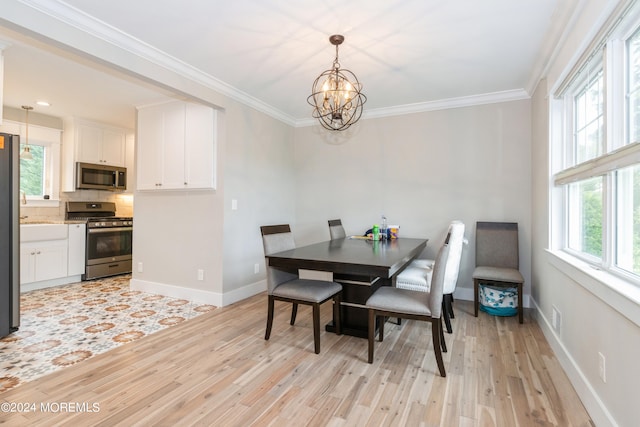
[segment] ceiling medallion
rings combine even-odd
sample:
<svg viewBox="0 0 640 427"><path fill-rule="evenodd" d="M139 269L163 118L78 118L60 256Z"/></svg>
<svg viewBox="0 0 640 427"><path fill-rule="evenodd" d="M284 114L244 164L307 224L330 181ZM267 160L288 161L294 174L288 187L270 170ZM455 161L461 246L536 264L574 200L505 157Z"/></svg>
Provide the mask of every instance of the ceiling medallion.
<svg viewBox="0 0 640 427"><path fill-rule="evenodd" d="M338 46L344 42L344 35L332 35L329 39L330 43L336 47L336 54L332 68L323 72L315 80L312 86L312 93L307 99L308 103L314 107L312 114L325 129L338 131L345 130L358 121L362 115L363 105L368 98L361 92L362 86L353 72L346 69L341 69L338 59Z"/></svg>

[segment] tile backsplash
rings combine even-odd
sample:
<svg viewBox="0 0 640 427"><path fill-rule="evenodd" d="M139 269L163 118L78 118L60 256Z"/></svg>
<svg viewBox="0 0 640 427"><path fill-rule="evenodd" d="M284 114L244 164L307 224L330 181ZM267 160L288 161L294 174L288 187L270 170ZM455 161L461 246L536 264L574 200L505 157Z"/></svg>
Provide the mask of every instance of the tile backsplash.
<svg viewBox="0 0 640 427"><path fill-rule="evenodd" d="M66 201L83 201L116 202L116 215L123 217L133 217L133 194L114 193L106 191L94 190L79 190L74 192L60 193L60 203L58 207L41 207L29 206L29 202L25 205L20 204L20 216L26 216L31 220L63 220L66 212Z"/></svg>

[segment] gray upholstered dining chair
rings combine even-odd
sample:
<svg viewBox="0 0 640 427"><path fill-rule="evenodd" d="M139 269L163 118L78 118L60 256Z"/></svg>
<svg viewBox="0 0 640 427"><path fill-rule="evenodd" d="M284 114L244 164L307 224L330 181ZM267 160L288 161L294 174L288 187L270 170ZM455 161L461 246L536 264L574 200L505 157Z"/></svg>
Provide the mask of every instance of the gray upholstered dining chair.
<svg viewBox="0 0 640 427"><path fill-rule="evenodd" d="M500 287L517 287L518 297L518 307L519 323L523 323L523 287L524 279L519 270L518 224L511 222L476 222L476 266L472 276L474 283L474 315L478 317L479 299L479 284L485 284Z"/></svg>
<svg viewBox="0 0 640 427"><path fill-rule="evenodd" d="M439 371L442 377L446 376L442 355L447 350L442 327L442 302L446 260L449 255L449 245L445 242L440 249L434 264L430 292L417 291L388 286L382 286L367 300L366 305L368 312L368 362L373 363L376 318L380 316L389 316L407 319L411 319L431 322L433 346ZM383 342L384 332L384 318L379 323L379 340Z"/></svg>
<svg viewBox="0 0 640 427"><path fill-rule="evenodd" d="M345 238L346 234L340 219L334 219L328 221L329 230L330 234L330 239L332 240L336 239Z"/></svg>
<svg viewBox="0 0 640 427"><path fill-rule="evenodd" d="M453 294L456 288L463 248L467 242L464 236L465 227L464 223L458 220L455 220L450 223L446 240L449 242L449 254L445 269L445 276L443 288L443 315L446 328L448 333L452 333L452 328L450 319L455 317L453 310ZM436 260L424 259L416 259L396 277L396 285L398 288L429 292L432 276L433 266Z"/></svg>
<svg viewBox="0 0 640 427"><path fill-rule="evenodd" d="M342 287L338 282L306 279L300 279L297 271L288 271L270 267L267 259L266 265L268 294L268 313L265 340L269 340L273 323L275 300L292 302L292 310L290 324L294 326L297 313L298 303L312 306L314 338L314 347L316 355L320 353L320 305L329 300L333 299L333 311L337 335L341 334L340 307ZM261 231L265 256L275 253L296 248L292 233L288 224L280 225L262 226Z"/></svg>

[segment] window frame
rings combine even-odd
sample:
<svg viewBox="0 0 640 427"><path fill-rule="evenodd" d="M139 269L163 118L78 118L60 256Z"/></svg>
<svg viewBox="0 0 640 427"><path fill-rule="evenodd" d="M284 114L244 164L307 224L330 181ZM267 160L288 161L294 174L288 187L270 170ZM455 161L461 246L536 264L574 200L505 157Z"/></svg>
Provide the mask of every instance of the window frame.
<svg viewBox="0 0 640 427"><path fill-rule="evenodd" d="M618 232L619 210L625 203L618 200L617 171L633 165L640 166L640 142L630 141L631 131L631 101L628 96L631 76L628 46L632 37L640 38L640 14L637 10L625 18L616 29L608 34L608 39L597 47L575 74L567 78L571 82L564 86L562 96L550 103L551 136L553 147L552 151L558 157L550 162L553 174L551 181L551 238L552 246L598 270L610 273L640 288L640 272L629 271L618 266ZM602 259L570 248L570 211L571 203L569 191L571 184L598 176L602 177L603 206L602 235ZM577 118L575 100L578 93L590 85L592 72L602 66L604 98L603 131L601 145L602 154L577 164L576 122ZM560 132L553 132L553 126L559 126Z"/></svg>

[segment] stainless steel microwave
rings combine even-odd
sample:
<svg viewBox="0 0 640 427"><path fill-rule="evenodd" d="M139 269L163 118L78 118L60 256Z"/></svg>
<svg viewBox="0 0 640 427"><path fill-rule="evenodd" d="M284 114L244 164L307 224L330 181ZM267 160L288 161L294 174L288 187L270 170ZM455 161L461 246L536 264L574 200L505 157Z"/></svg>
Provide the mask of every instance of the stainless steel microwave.
<svg viewBox="0 0 640 427"><path fill-rule="evenodd" d="M127 174L126 168L122 167L76 162L76 189L91 189L115 191L120 190L126 190Z"/></svg>

